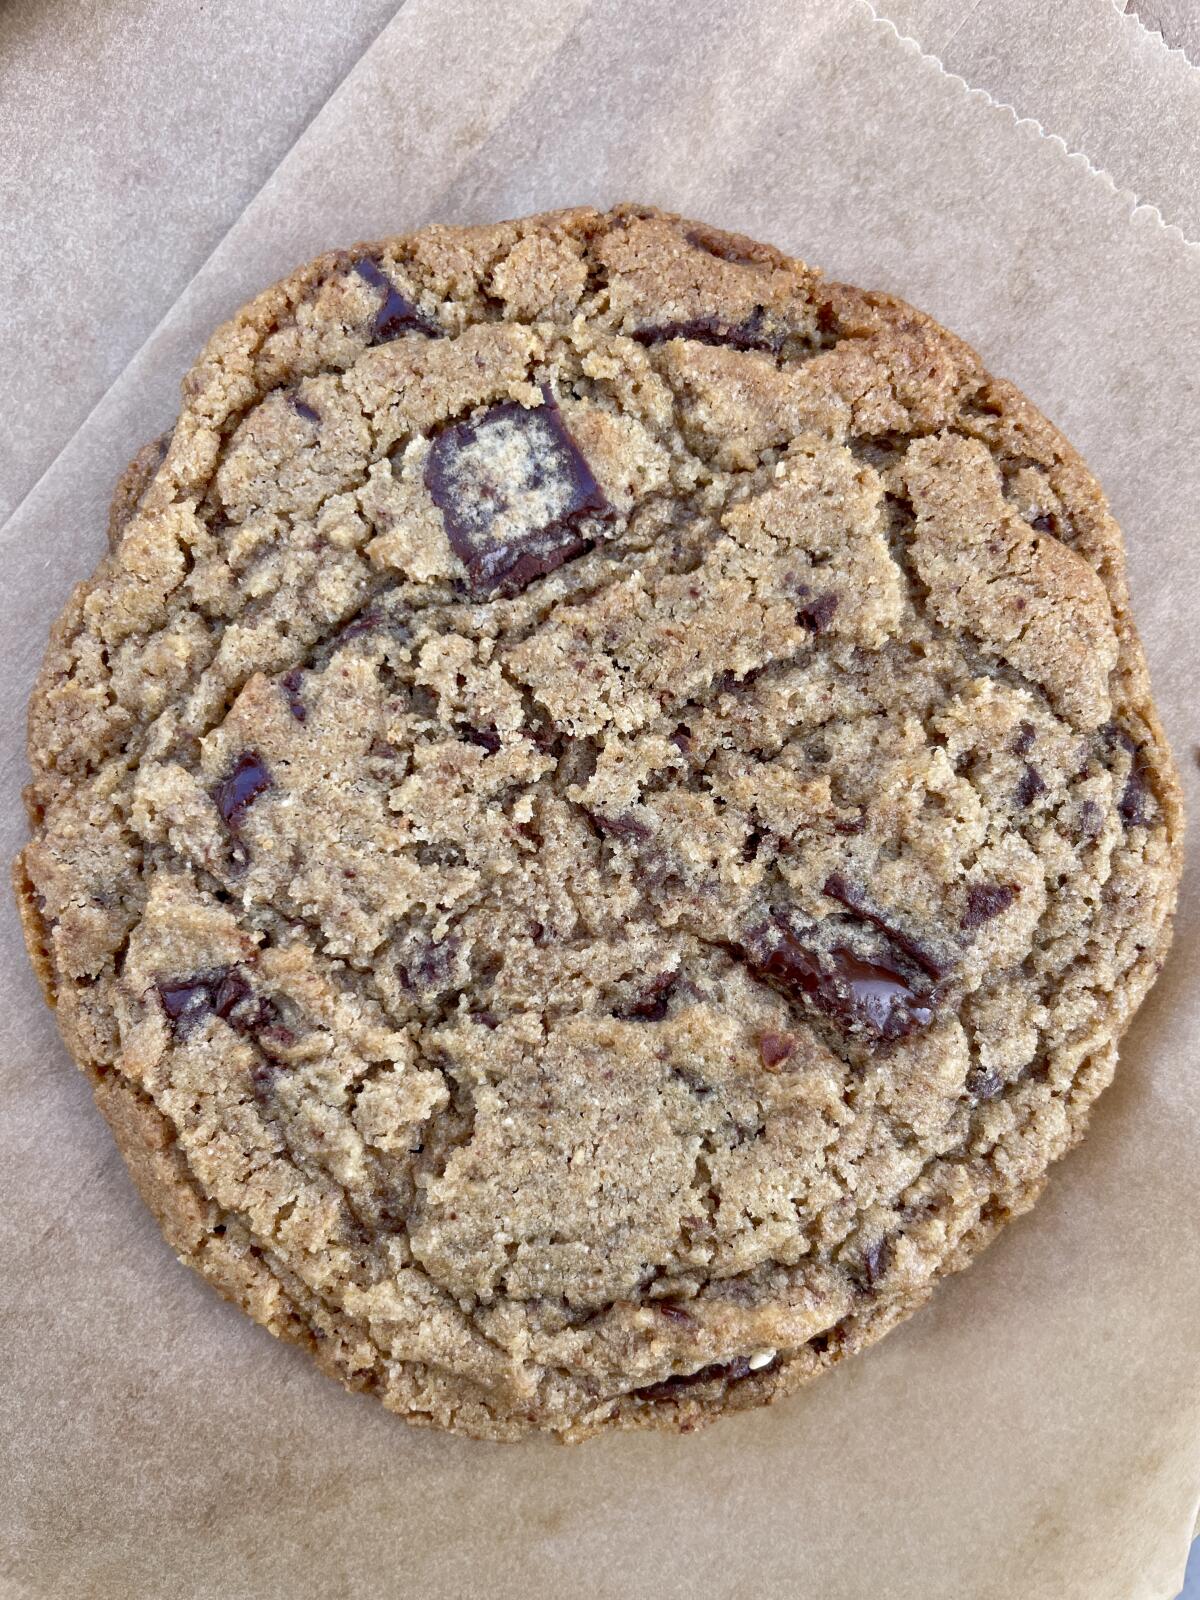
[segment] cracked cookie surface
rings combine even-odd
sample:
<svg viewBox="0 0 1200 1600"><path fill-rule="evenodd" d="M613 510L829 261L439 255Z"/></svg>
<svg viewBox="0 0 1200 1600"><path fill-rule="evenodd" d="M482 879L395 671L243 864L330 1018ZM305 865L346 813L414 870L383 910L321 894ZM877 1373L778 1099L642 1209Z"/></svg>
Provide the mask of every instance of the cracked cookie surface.
<svg viewBox="0 0 1200 1600"><path fill-rule="evenodd" d="M31 708L31 840L16 867L29 947L64 1034L173 1248L262 1323L407 1418L493 1439L646 1424L688 1428L725 1410L767 1402L888 1330L1030 1202L1113 1072L1116 1043L1162 962L1179 870L1179 799L1127 605L1120 537L1092 476L1055 429L962 343L900 301L835 284L767 246L635 206L419 233L320 258L265 293L216 334L186 380L175 429L136 458L114 496L109 553L57 622Z"/></svg>

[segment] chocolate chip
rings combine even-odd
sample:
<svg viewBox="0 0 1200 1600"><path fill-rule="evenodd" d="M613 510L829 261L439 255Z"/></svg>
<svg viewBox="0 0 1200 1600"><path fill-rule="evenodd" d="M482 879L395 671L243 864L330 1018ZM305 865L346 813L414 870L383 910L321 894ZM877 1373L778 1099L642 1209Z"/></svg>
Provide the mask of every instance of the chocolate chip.
<svg viewBox="0 0 1200 1600"><path fill-rule="evenodd" d="M681 753L686 754L690 752L692 745L692 736L689 729L681 723L669 737L671 742Z"/></svg>
<svg viewBox="0 0 1200 1600"><path fill-rule="evenodd" d="M384 299L375 317L372 330L372 343L377 344L391 341L408 332L419 333L427 337L439 337L442 331L410 301L400 293L375 261L367 256L354 262L354 269L369 286L384 293Z"/></svg>
<svg viewBox="0 0 1200 1600"><path fill-rule="evenodd" d="M1056 520L1052 512L1040 512L1031 519L1030 526L1035 530L1042 533L1053 534L1056 527Z"/></svg>
<svg viewBox="0 0 1200 1600"><path fill-rule="evenodd" d="M652 836L652 831L648 826L632 816L610 816L594 811L588 811L587 815L601 835L647 840Z"/></svg>
<svg viewBox="0 0 1200 1600"><path fill-rule="evenodd" d="M185 1038L206 1014L213 1014L228 1022L238 1033L256 1035L261 1030L271 1030L283 1044L294 1042L292 1033L278 1025L278 1009L270 1000L255 995L249 980L236 966L226 966L207 970L184 978L159 981L156 986L161 1004L176 1037Z"/></svg>
<svg viewBox="0 0 1200 1600"><path fill-rule="evenodd" d="M668 971L657 974L634 1000L615 1011L614 1015L623 1020L642 1022L660 1022L668 1013L672 994L678 982L678 972Z"/></svg>
<svg viewBox="0 0 1200 1600"><path fill-rule="evenodd" d="M291 714L298 722L305 723L307 716L307 709L299 693L304 673L299 669L295 669L284 675L280 681L286 697Z"/></svg>
<svg viewBox="0 0 1200 1600"><path fill-rule="evenodd" d="M715 316L706 316L687 320L671 321L634 330L632 338L646 347L677 339L687 340L713 346L726 346L745 351L755 350L777 353L783 344L784 334L780 331L767 331L763 307L757 307L738 324Z"/></svg>
<svg viewBox="0 0 1200 1600"><path fill-rule="evenodd" d="M1150 793L1143 771L1136 754L1117 806L1123 825L1127 828L1149 826L1150 819L1147 809L1147 801Z"/></svg>
<svg viewBox="0 0 1200 1600"><path fill-rule="evenodd" d="M1081 833L1088 838L1095 838L1101 832L1103 824L1103 813L1099 804L1091 799L1083 801L1079 809L1078 824Z"/></svg>
<svg viewBox="0 0 1200 1600"><path fill-rule="evenodd" d="M252 751L245 751L239 756L227 777L217 784L210 793L222 818L231 831L236 831L243 813L256 798L272 786L272 777L258 754Z"/></svg>
<svg viewBox="0 0 1200 1600"><path fill-rule="evenodd" d="M994 1099L1000 1094L1004 1086L1003 1081L997 1072L976 1068L967 1074L965 1086L967 1090L977 1101L984 1102Z"/></svg>
<svg viewBox="0 0 1200 1600"><path fill-rule="evenodd" d="M891 1253L889 1240L882 1239L867 1247L863 1257L863 1276L867 1287L874 1288L887 1270Z"/></svg>
<svg viewBox="0 0 1200 1600"><path fill-rule="evenodd" d="M796 622L808 631L819 635L828 628L838 607L839 595L835 592L827 592L806 603L796 613Z"/></svg>
<svg viewBox="0 0 1200 1600"><path fill-rule="evenodd" d="M945 976L948 969L947 964L873 905L864 892L840 874L831 874L825 882L822 892L842 904L855 915L872 924L883 932L892 944L932 978L938 980Z"/></svg>
<svg viewBox="0 0 1200 1600"><path fill-rule="evenodd" d="M693 1373L674 1376L634 1391L638 1397L654 1401L672 1399L681 1392L702 1384L720 1380L737 1381L748 1376L752 1370L747 1357L738 1357L727 1363L713 1363Z"/></svg>
<svg viewBox="0 0 1200 1600"><path fill-rule="evenodd" d="M501 747L501 739L494 726L486 729L479 729L468 726L461 729L461 738L465 741L483 748L490 754L496 753Z"/></svg>
<svg viewBox="0 0 1200 1600"><path fill-rule="evenodd" d="M1036 738L1036 728L1033 722L1023 719L1018 725L1018 731L1010 745L1011 752L1019 756L1025 756L1032 746Z"/></svg>
<svg viewBox="0 0 1200 1600"><path fill-rule="evenodd" d="M857 817L834 820L833 827L835 832L844 836L854 836L862 833L866 827L866 810L861 810Z"/></svg>
<svg viewBox="0 0 1200 1600"><path fill-rule="evenodd" d="M289 397L289 403L293 411L304 420L314 424L320 424L321 420L320 413L294 394Z"/></svg>
<svg viewBox="0 0 1200 1600"><path fill-rule="evenodd" d="M1046 791L1046 785L1039 770L1031 764L1026 763L1015 791L1016 804L1023 808L1030 806L1035 799Z"/></svg>
<svg viewBox="0 0 1200 1600"><path fill-rule="evenodd" d="M774 1072L778 1071L781 1063L787 1060L794 1054L796 1047L796 1038L790 1034L767 1031L760 1034L758 1040L760 1059L765 1070Z"/></svg>
<svg viewBox="0 0 1200 1600"><path fill-rule="evenodd" d="M778 926L763 953L741 951L752 971L794 1000L807 1000L848 1029L861 1028L879 1039L896 1040L932 1023L934 994L919 994L901 972L879 961L867 961L845 946L835 946L823 959L813 948L805 945L788 929Z"/></svg>
<svg viewBox="0 0 1200 1600"><path fill-rule="evenodd" d="M658 1302L657 1308L663 1316L678 1323L687 1325L694 1324L695 1320L691 1313L679 1306L668 1301Z"/></svg>
<svg viewBox="0 0 1200 1600"><path fill-rule="evenodd" d="M973 929L1008 909L1021 892L1016 885L977 884L969 887L967 897L967 906L959 925L965 929Z"/></svg>
<svg viewBox="0 0 1200 1600"><path fill-rule="evenodd" d="M442 517L450 547L466 567L469 587L474 596L513 595L588 548L594 538L586 525L590 519L609 519L614 513L568 429L553 395L543 388L543 405L530 409L511 401L495 405L476 419L447 426L433 440L424 471L424 482Z"/></svg>

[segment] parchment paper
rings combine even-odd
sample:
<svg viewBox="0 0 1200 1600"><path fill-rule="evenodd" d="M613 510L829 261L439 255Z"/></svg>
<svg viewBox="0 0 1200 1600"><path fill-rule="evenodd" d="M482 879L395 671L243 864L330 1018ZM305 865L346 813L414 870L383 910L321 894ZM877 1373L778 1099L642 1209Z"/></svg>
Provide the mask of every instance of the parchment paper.
<svg viewBox="0 0 1200 1600"><path fill-rule="evenodd" d="M811 1596L826 1600L1165 1600L1177 1591L1200 1492L1200 1232L1198 888L1193 850L1172 958L1130 1035L1087 1142L1058 1168L1040 1206L885 1343L790 1401L688 1438L616 1435L570 1451L544 1443L493 1447L409 1430L365 1399L346 1395L178 1267L141 1206L39 999L7 907L2 937L11 988L0 1024L3 1299L0 1458L0 1580L15 1597L599 1596ZM48 622L99 554L108 486L130 452L172 418L176 383L211 324L256 288L318 249L439 219L479 221L567 202L643 198L778 242L841 277L903 293L964 335L1062 425L1100 474L1126 532L1136 605L1166 722L1195 807L1197 561L1200 251L1087 164L920 55L862 3L652 0L643 4L408 0L0 535L0 586L8 635L0 847L19 846L20 718Z"/></svg>

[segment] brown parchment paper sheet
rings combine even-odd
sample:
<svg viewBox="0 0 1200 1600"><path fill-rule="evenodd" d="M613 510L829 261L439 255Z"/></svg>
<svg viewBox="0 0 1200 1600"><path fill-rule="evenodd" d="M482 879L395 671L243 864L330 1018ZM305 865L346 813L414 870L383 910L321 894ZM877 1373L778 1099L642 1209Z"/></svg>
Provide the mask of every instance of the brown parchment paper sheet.
<svg viewBox="0 0 1200 1600"><path fill-rule="evenodd" d="M819 1596L823 1600L1165 1600L1177 1591L1200 1490L1200 1088L1195 1061L1200 1019L1199 901L1193 848L1173 956L1124 1046L1118 1080L1036 1210L884 1344L787 1402L685 1439L635 1434L578 1447L482 1445L409 1430L365 1399L345 1395L178 1267L139 1202L27 972L10 908L4 907L5 1003L0 1010L0 1342L0 1592L17 1597L599 1596ZM598 0L408 0L0 534L6 673L0 715L2 853L19 846L23 705L50 618L99 555L108 486L130 452L172 419L177 381L211 325L257 287L321 248L437 220L482 220L575 201L648 200L770 239L845 278L905 294L969 339L1062 425L1100 474L1127 534L1135 601L1165 719L1195 808L1197 558L1200 251L1062 147L939 69L856 0L648 0L637 7Z"/></svg>

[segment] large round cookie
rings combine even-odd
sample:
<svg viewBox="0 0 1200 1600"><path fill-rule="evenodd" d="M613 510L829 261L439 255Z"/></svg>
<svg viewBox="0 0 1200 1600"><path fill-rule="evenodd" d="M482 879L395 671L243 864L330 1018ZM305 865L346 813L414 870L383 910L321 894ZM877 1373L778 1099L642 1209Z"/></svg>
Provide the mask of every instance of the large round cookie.
<svg viewBox="0 0 1200 1600"><path fill-rule="evenodd" d="M649 1424L680 1427L777 1397L894 1326L1031 1200L1113 1072L1116 1042L1162 962L1180 859L1177 789L1127 606L1120 538L1095 481L1059 433L959 341L898 300L833 284L771 248L640 207L436 229L321 258L266 292L215 335L186 381L174 431L136 460L116 492L108 554L57 623L31 710L31 840L17 868L30 948L65 1036L174 1250L275 1333L305 1345L324 1369L411 1419L492 1438Z"/></svg>

